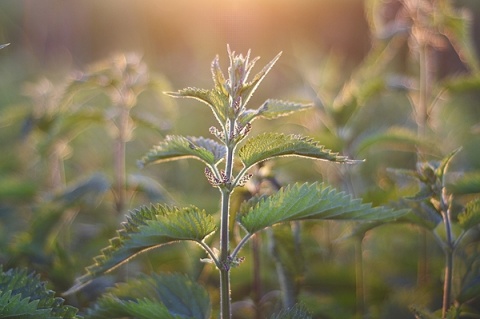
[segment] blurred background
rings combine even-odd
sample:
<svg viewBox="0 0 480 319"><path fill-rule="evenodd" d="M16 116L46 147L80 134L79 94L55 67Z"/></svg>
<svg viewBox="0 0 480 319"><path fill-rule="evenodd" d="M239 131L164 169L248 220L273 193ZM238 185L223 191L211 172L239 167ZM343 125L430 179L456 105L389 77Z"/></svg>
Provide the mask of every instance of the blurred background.
<svg viewBox="0 0 480 319"><path fill-rule="evenodd" d="M453 5L449 8L425 5L432 18L424 26L402 9L417 1L377 0L210 0L206 1L106 0L1 0L0 5L0 44L11 43L0 51L0 263L7 267L26 266L40 272L56 291L65 291L113 236L127 211L154 201L182 205L194 204L214 214L218 211L217 192L205 181L202 165L191 161L168 163L139 170L135 162L167 134L208 136L208 128L216 123L205 106L192 100L172 100L161 93L188 87L211 88L210 63L217 54L225 73L228 65L227 45L238 53L260 56L255 73L281 50L283 54L252 99L250 107L258 107L267 97L314 103L313 110L276 121L257 121L253 133L271 130L311 135L329 148L356 159L366 159L366 163L349 168L298 159L282 159L267 165L280 183L322 180L374 204L386 204L415 193L419 186L391 176L386 168L415 169L419 151L425 159L439 159L460 146L462 151L452 165L456 174L480 171L480 130L478 58L480 50L480 4L477 0L439 1ZM409 318L408 304L418 302L434 309L439 307L443 255L430 236L427 254L416 258L422 242L417 228L394 224L362 235L366 271L366 293L359 297L355 287L355 242L340 239L352 231L352 225L325 223L304 226L304 257L293 271L302 285L302 299L318 318L351 318L369 313L371 318ZM192 246L163 247L165 254L142 256L118 271L117 275L101 280L85 292L67 300L79 308L88 306L107 285L140 272L182 270L215 288L216 273L197 261L204 256ZM254 289L251 260L234 272L234 300L251 300L258 304L263 295L266 308L279 288L271 257L262 260L262 292ZM418 85L426 73L427 115L422 119ZM423 72L420 44L427 48L428 64ZM239 304L238 318L253 318ZM268 238L259 243L268 256ZM436 1L421 0L417 3L431 4ZM429 259L428 268L421 263Z"/></svg>

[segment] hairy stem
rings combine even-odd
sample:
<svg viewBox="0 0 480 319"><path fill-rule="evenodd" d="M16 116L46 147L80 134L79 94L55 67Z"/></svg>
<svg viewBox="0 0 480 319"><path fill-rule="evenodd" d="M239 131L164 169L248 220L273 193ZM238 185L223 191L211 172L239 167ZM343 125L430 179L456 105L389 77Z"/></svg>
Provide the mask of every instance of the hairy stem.
<svg viewBox="0 0 480 319"><path fill-rule="evenodd" d="M230 280L229 247L229 218L230 200L233 189L232 185L226 185L221 188L221 216L220 239L220 269L219 267L220 275L220 319L227 319L231 318L231 303ZM227 150L226 155L225 173L228 181L232 180L233 161L235 146L230 144L230 138L233 134L233 122L230 126L230 131L226 139Z"/></svg>
<svg viewBox="0 0 480 319"><path fill-rule="evenodd" d="M229 319L231 315L230 304L231 304L230 295L230 282L229 273L230 271L228 263L229 249L229 209L230 191L227 189L222 189L222 198L221 219L220 242L220 294L221 319Z"/></svg>

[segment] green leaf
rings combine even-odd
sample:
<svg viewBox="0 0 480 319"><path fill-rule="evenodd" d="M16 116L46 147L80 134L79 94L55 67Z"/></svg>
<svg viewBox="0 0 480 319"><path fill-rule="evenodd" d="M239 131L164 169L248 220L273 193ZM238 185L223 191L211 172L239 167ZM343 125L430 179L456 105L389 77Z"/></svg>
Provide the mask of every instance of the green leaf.
<svg viewBox="0 0 480 319"><path fill-rule="evenodd" d="M98 173L82 179L71 184L61 191L54 194L52 199L60 202L67 206L85 202L86 203L94 204L99 202L99 197L103 195L110 188L110 184L105 175Z"/></svg>
<svg viewBox="0 0 480 319"><path fill-rule="evenodd" d="M458 148L451 152L444 158L443 158L435 172L437 177L441 180L443 180L444 177L448 168L448 166L455 155L460 152L461 148Z"/></svg>
<svg viewBox="0 0 480 319"><path fill-rule="evenodd" d="M258 86L269 72L274 65L280 57L282 53L281 51L280 53L271 60L260 72L256 74L252 80L245 84L244 85L241 91L242 101L243 99L243 104L246 105L257 88ZM257 60L255 59L249 64L249 68L252 68L254 63Z"/></svg>
<svg viewBox="0 0 480 319"><path fill-rule="evenodd" d="M407 129L398 127L393 127L382 133L373 135L362 140L362 141L357 147L357 152L362 152L374 146L384 145L390 148L398 149L406 151L415 152L419 150L429 153L433 153L438 152L438 148L430 141L419 137L417 133Z"/></svg>
<svg viewBox="0 0 480 319"><path fill-rule="evenodd" d="M171 318L181 318L210 319L211 303L207 292L201 285L182 275L176 274L165 274L161 275L155 274L152 276L145 276L127 283L118 285L114 288L108 291L88 313L90 319L95 319L110 318L126 316L133 316L136 318L162 319Z"/></svg>
<svg viewBox="0 0 480 319"><path fill-rule="evenodd" d="M220 67L219 62L219 57L218 54L212 62L211 68L212 76L214 82L215 88L216 91L221 93L223 95L228 96L228 93L226 85L226 80L224 75Z"/></svg>
<svg viewBox="0 0 480 319"><path fill-rule="evenodd" d="M413 314L414 314L416 319L440 319L440 318L429 311L420 307L416 306L410 306L410 309Z"/></svg>
<svg viewBox="0 0 480 319"><path fill-rule="evenodd" d="M478 297L480 294L480 275L477 275L462 286L461 290L456 299L460 304L462 304L471 300Z"/></svg>
<svg viewBox="0 0 480 319"><path fill-rule="evenodd" d="M126 318L126 317L140 319L183 319L183 317L170 314L167 308L163 304L146 298L140 299L121 299L111 295L106 295L101 298L94 309L89 311L88 316L89 319L103 319Z"/></svg>
<svg viewBox="0 0 480 319"><path fill-rule="evenodd" d="M14 318L37 319L61 319L76 318L77 309L71 306L63 305L64 300L55 296L54 292L46 289L46 283L40 281L39 276L34 273L29 273L24 269L11 269L5 272L0 265L0 318Z"/></svg>
<svg viewBox="0 0 480 319"><path fill-rule="evenodd" d="M187 137L172 135L168 135L165 140L153 148L137 163L142 167L148 164L156 163L186 158L194 158L202 161L208 165L214 165L224 158L225 154L225 147L222 145L210 139L199 137Z"/></svg>
<svg viewBox="0 0 480 319"><path fill-rule="evenodd" d="M477 198L467 203L463 212L458 215L458 220L459 224L462 229L467 230L476 226L480 224L480 198Z"/></svg>
<svg viewBox="0 0 480 319"><path fill-rule="evenodd" d="M349 160L345 157L332 152L311 139L297 135L286 135L279 133L264 133L247 140L245 145L241 147L238 154L246 168L250 167L260 162L274 157L285 156L296 156L329 161L343 163L353 163L357 161Z"/></svg>
<svg viewBox="0 0 480 319"><path fill-rule="evenodd" d="M433 231L442 221L442 217L435 209L430 202L411 200L402 201L403 205L411 208L411 213L401 217L399 220L401 222L405 222L413 224L424 228Z"/></svg>
<svg viewBox="0 0 480 319"><path fill-rule="evenodd" d="M311 319L312 317L308 312L303 306L296 304L298 305L296 305L289 309L285 309L278 313L271 316L270 319Z"/></svg>
<svg viewBox="0 0 480 319"><path fill-rule="evenodd" d="M102 274L110 271L124 263L136 255L154 248L180 241L189 241L200 242L213 233L216 229L216 225L212 216L201 210L193 206L182 208L171 207L164 205L149 206L145 206L130 213L127 218L127 222L123 223L123 229L118 231L118 236L110 240L110 246L102 250L102 255L95 258L95 264L87 268L87 274L77 279L76 285L66 292L67 294L77 291L96 277Z"/></svg>
<svg viewBox="0 0 480 319"><path fill-rule="evenodd" d="M268 119L274 119L278 117L285 116L298 111L304 110L313 106L312 104L307 104L297 103L286 101L272 99L268 99L258 110L258 116Z"/></svg>
<svg viewBox="0 0 480 319"><path fill-rule="evenodd" d="M448 192L457 195L473 194L480 193L480 172L468 172L462 176L452 184L448 184L447 187Z"/></svg>
<svg viewBox="0 0 480 319"><path fill-rule="evenodd" d="M286 116L298 111L301 111L309 108L313 106L312 104L307 104L271 99L269 99L263 103L261 107L256 110L247 110L240 115L239 119L240 125L244 125L249 122L251 122L258 117L269 119L274 119L282 116Z"/></svg>
<svg viewBox="0 0 480 319"><path fill-rule="evenodd" d="M441 25L439 27L443 30L439 31L446 36L461 59L474 73L479 73L480 68L471 32L472 28L470 25L470 19L465 18L458 10L456 10L452 4L447 1L436 7L439 11L437 15Z"/></svg>
<svg viewBox="0 0 480 319"><path fill-rule="evenodd" d="M270 196L263 198L254 205L245 213L239 217L239 223L247 232L251 234L278 223L299 220L317 219L326 220L346 220L381 221L383 222L392 221L406 214L409 211L403 210L396 210L379 207L372 208L370 204L362 204L360 199L355 199L343 192L339 192L331 187L324 184L315 183L311 184L306 184L301 185L295 184L287 187Z"/></svg>
<svg viewBox="0 0 480 319"><path fill-rule="evenodd" d="M223 126L225 123L228 116L228 112L230 108L229 100L229 96L222 91L193 88L189 87L175 92L167 92L166 94L172 97L179 98L192 98L200 101L206 104L210 107L216 118L219 123Z"/></svg>

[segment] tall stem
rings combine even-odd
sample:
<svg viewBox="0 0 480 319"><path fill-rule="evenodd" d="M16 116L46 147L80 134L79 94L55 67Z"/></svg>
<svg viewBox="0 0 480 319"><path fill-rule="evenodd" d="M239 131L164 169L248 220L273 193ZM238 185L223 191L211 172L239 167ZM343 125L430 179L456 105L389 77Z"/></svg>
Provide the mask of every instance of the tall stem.
<svg viewBox="0 0 480 319"><path fill-rule="evenodd" d="M356 298L357 314L360 318L364 318L365 314L365 293L364 282L363 259L363 247L362 243L363 241L363 237L357 237L355 243L355 262L356 284Z"/></svg>
<svg viewBox="0 0 480 319"><path fill-rule="evenodd" d="M443 293L442 312L442 318L446 318L447 312L450 307L451 301L451 295L453 274L454 242L453 234L451 224L451 215L445 188L444 187L442 194L441 201L442 215L444 220L446 235L446 244L444 249L445 255L445 262L444 285Z"/></svg>
<svg viewBox="0 0 480 319"><path fill-rule="evenodd" d="M230 191L227 189L222 189L222 198L221 219L220 242L220 269L219 267L220 275L220 319L229 319L231 316L231 306L230 283L230 269L228 261L229 251L229 211Z"/></svg>
<svg viewBox="0 0 480 319"><path fill-rule="evenodd" d="M233 189L229 181L228 185L221 187L221 218L220 241L220 262L221 266L219 270L220 272L220 302L221 304L220 319L231 319L231 302L230 279L229 246L229 218L230 200ZM228 181L232 180L233 161L235 145L232 145L230 138L233 134L233 124L231 122L229 135L226 138L226 145L227 147L225 173Z"/></svg>
<svg viewBox="0 0 480 319"><path fill-rule="evenodd" d="M115 173L114 171L115 180L114 184L115 200L115 206L117 214L121 214L124 212L126 200L126 167L125 160L126 148L126 144L127 136L129 111L125 106L121 105L117 107L122 108L120 113L118 125L118 133L117 137L115 141L114 160L114 165Z"/></svg>

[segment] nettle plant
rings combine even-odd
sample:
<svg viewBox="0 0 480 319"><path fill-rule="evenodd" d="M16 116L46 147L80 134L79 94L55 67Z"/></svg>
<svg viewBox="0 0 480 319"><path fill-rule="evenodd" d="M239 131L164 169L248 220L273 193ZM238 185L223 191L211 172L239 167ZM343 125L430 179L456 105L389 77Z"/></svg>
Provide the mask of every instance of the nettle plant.
<svg viewBox="0 0 480 319"><path fill-rule="evenodd" d="M212 263L219 273L220 306L219 317L223 319L232 318L230 277L232 268L240 265L243 259L239 253L252 236L275 224L303 220L348 220L386 222L394 220L407 212L381 207L374 207L320 182L288 185L272 195L253 197L242 204L239 212L232 212L230 202L232 194L236 188L244 186L252 176L249 172L252 167L266 160L283 156L297 156L339 163L353 163L357 162L326 149L316 141L307 137L270 132L251 137L250 133L253 121L258 118L272 119L306 109L311 105L274 100L268 100L255 110L245 108L258 86L279 58L280 53L249 81L248 77L258 58L250 59L250 53L238 55L228 49L230 61L227 77L220 68L218 55L213 61L211 67L214 84L213 90L189 88L166 94L178 98L194 98L208 105L220 126L208 129L214 138L174 136L167 136L164 141L151 149L139 162L140 166L167 161L188 158L200 160L205 164L205 175L210 184L220 191L220 217L218 226L213 215L195 206L177 207L161 204L145 206L130 212L115 238L111 239L110 244L87 270L87 274L77 279L77 283L69 292L76 291L95 278L112 270L138 254L165 245L182 241L193 241L204 250L207 256L201 261ZM117 286L104 295L87 313L89 318L121 317L150 318L210 318L212 314L210 298L204 288L185 276L176 274L161 275L155 274ZM301 307L293 307L274 315L270 318L311 318ZM235 243L230 236L230 214L235 214L237 223L243 231L243 238ZM219 235L219 240L215 240L214 235Z"/></svg>

